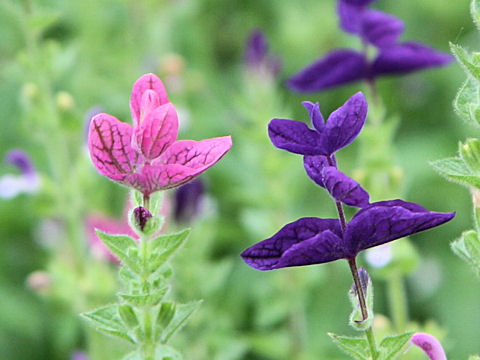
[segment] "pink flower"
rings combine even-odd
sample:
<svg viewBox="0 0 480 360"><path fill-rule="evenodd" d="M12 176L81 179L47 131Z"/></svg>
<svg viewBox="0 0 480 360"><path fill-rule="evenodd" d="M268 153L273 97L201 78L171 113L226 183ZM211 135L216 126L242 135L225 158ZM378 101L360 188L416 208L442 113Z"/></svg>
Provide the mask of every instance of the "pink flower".
<svg viewBox="0 0 480 360"><path fill-rule="evenodd" d="M411 342L422 349L426 354L430 360L447 360L445 353L442 346L438 340L433 336L429 334L425 333L416 333L411 337Z"/></svg>
<svg viewBox="0 0 480 360"><path fill-rule="evenodd" d="M163 84L159 78L153 74L145 74L136 81L133 87L130 100L130 105L133 121L133 127L129 124L120 121L114 117L105 113L97 114L90 123L88 144L92 161L99 172L113 180L129 187L135 188L147 196L156 191L177 187L193 179L220 160L232 146L232 141L230 136L208 139L200 141L186 140L177 140L178 130L178 117L175 107L169 102L167 94Z"/></svg>

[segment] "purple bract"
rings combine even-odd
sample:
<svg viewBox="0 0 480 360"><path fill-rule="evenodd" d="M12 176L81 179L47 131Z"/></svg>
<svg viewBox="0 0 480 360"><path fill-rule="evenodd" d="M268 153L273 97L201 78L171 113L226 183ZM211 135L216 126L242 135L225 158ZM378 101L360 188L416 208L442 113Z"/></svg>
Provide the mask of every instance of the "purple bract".
<svg viewBox="0 0 480 360"><path fill-rule="evenodd" d="M373 203L360 210L351 220L342 232L340 221L336 219L302 218L285 226L273 236L245 250L241 256L247 264L258 270L271 270L286 267L324 263L341 259L351 259L356 257L359 252L442 224L452 219L456 213L442 213L429 211L417 204L400 200L392 200Z"/></svg>
<svg viewBox="0 0 480 360"><path fill-rule="evenodd" d="M371 81L379 76L390 75L400 75L432 67L447 65L453 61L453 57L447 54L433 49L423 44L415 42L398 42L404 30L404 25L403 21L389 14L368 8L370 1L354 0L338 0L338 13L342 30L360 37L363 43L372 45L378 49L378 53L374 59L368 59L365 53L349 49L336 49L315 61L288 79L287 84L293 90L299 92L315 92L361 80Z"/></svg>

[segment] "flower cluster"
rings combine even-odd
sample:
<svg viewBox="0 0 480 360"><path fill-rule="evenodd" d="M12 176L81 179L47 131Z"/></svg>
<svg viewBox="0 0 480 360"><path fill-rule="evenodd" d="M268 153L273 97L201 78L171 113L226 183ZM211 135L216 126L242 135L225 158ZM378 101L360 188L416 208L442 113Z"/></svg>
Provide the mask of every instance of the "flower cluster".
<svg viewBox="0 0 480 360"><path fill-rule="evenodd" d="M114 117L105 113L100 113L92 119L89 130L88 144L92 160L97 170L103 175L119 183L136 189L147 196L157 191L177 187L193 179L220 160L231 147L232 141L230 136L208 139L200 141L186 140L177 140L178 130L178 117L175 107L170 103L164 86L160 79L153 74L145 74L136 81L133 87L130 100L130 105L133 121L133 127L129 124L121 122Z"/></svg>
<svg viewBox="0 0 480 360"><path fill-rule="evenodd" d="M400 43L399 39L405 29L403 21L389 14L368 7L368 5L377 0L338 0L338 12L340 20L340 26L343 31L358 36L364 44L364 52L348 49L336 49L315 61L288 79L288 86L293 90L299 92L314 92L362 80L371 81L379 76L390 75L399 75L427 68L446 65L453 61L453 57L444 53L437 51L421 43L410 41ZM376 49L374 58L368 58L367 51L371 45Z"/></svg>
<svg viewBox="0 0 480 360"><path fill-rule="evenodd" d="M365 122L368 105L362 93L356 93L345 104L331 114L325 123L318 104L305 102L314 129L310 129L303 122L281 119L272 119L268 129L271 140L276 147L295 153L304 155L304 163L307 174L317 184L326 189L336 202L339 210L339 219L302 218L285 226L273 236L245 250L242 254L244 261L249 265L259 270L269 270L292 266L299 266L329 262L339 259L354 259L359 252L445 223L454 217L455 213L441 213L429 211L417 204L400 200L393 200L370 203L368 194L357 182L338 170L334 153L351 143L359 134ZM347 224L345 220L341 203L361 208Z"/></svg>

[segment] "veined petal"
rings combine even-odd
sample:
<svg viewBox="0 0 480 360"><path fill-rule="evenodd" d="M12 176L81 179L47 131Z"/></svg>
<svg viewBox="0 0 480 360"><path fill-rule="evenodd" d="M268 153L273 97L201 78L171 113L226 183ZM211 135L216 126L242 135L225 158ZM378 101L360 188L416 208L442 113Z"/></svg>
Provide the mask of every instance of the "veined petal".
<svg viewBox="0 0 480 360"><path fill-rule="evenodd" d="M294 153L308 155L315 155L326 154L322 145L322 137L320 133L309 128L305 123L298 121L282 119L273 119L268 126L268 134L273 144L278 148L286 150Z"/></svg>
<svg viewBox="0 0 480 360"><path fill-rule="evenodd" d="M369 205L369 194L355 181L332 166L328 166L323 169L323 181L326 189L335 200L340 201L350 206L363 207Z"/></svg>
<svg viewBox="0 0 480 360"><path fill-rule="evenodd" d="M441 213L429 211L417 204L400 200L392 200L373 203L359 211L348 224L344 236L345 241L349 244L350 252L349 256L354 256L359 252L368 248L392 241L442 224L452 219L456 213Z"/></svg>
<svg viewBox="0 0 480 360"><path fill-rule="evenodd" d="M321 155L313 156L305 155L304 158L304 167L306 171L308 176L317 184L322 187L325 187L324 180L323 171L325 167L331 166L328 160L327 156ZM335 163L332 164L335 165Z"/></svg>
<svg viewBox="0 0 480 360"><path fill-rule="evenodd" d="M302 218L286 225L278 232L270 238L262 241L245 250L241 255L244 261L250 266L259 270L270 270L282 267L304 265L332 261L343 257L343 245L342 245L340 224L337 219ZM299 245L303 242L307 243L303 246Z"/></svg>
<svg viewBox="0 0 480 360"><path fill-rule="evenodd" d="M158 107L147 115L138 128L135 128L135 134L132 145L140 153L148 160L153 160L159 156L170 146L175 142L178 134L178 116L175 108L171 103L167 103Z"/></svg>
<svg viewBox="0 0 480 360"><path fill-rule="evenodd" d="M395 74L403 74L432 67L442 66L447 65L455 59L451 55L435 50L423 44L412 42L405 42L400 44L382 49L372 65L372 71L374 76Z"/></svg>
<svg viewBox="0 0 480 360"><path fill-rule="evenodd" d="M347 49L340 49L330 52L325 56L317 60L296 74L290 77L287 81L288 87L294 91L302 93L315 92L353 82L366 78L368 70L367 62L364 55L356 51Z"/></svg>
<svg viewBox="0 0 480 360"><path fill-rule="evenodd" d="M164 86L161 80L155 75L151 73L149 73L142 76L134 83L131 94L130 101L130 105L133 121L134 126L138 126L140 122L142 110L142 105L151 104L144 97L145 91L150 90L154 91L158 97L159 101L159 105L168 103L168 96ZM144 113L146 112L147 108L142 112Z"/></svg>
<svg viewBox="0 0 480 360"><path fill-rule="evenodd" d="M140 112L140 118L138 124L135 126L140 126L145 118L146 117L154 110L161 105L159 95L154 91L150 89L147 89L143 94L141 99Z"/></svg>
<svg viewBox="0 0 480 360"><path fill-rule="evenodd" d="M165 151L154 165L161 164L177 164L194 169L200 173L213 165L221 159L230 149L232 145L232 140L230 136L225 136L198 141L188 140L181 140L174 143Z"/></svg>
<svg viewBox="0 0 480 360"><path fill-rule="evenodd" d="M358 92L345 102L345 104L333 112L328 119L323 134L325 138L323 144L326 149L328 154L332 154L342 148L351 143L357 136L361 130L365 122L368 109L368 105L364 95L360 92Z"/></svg>
<svg viewBox="0 0 480 360"><path fill-rule="evenodd" d="M321 132L323 129L325 125L324 123L324 119L320 111L319 103L314 103L307 101L302 102L302 104L307 110L309 114L312 124L317 131Z"/></svg>
<svg viewBox="0 0 480 360"><path fill-rule="evenodd" d="M132 126L126 123L121 122L113 116L103 113L97 115L92 119L89 129L88 145L92 161L99 172L103 175L117 181L122 180L126 175L134 172L139 156L131 146Z"/></svg>
<svg viewBox="0 0 480 360"><path fill-rule="evenodd" d="M404 28L404 24L402 20L392 15L376 10L366 10L362 16L361 33L363 39L377 47L381 48L395 44L403 32Z"/></svg>

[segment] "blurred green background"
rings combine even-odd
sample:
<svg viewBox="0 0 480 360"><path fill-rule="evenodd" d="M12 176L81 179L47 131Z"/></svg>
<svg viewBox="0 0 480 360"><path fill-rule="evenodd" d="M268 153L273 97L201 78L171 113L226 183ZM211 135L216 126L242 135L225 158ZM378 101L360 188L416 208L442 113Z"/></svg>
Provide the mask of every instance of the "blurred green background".
<svg viewBox="0 0 480 360"><path fill-rule="evenodd" d="M358 40L338 30L334 0L156 0L38 0L24 1L4 0L0 1L0 158L12 148L23 148L30 153L39 172L46 178L52 174L47 150L35 129L42 126L42 118L31 127L28 86L37 82L29 74L36 71L32 61L48 79L62 126L58 130L78 153L70 165L80 168L87 185L75 189L90 210L121 218L127 191L95 173L84 148L86 114L95 105L125 121L130 121L128 101L132 83L143 73L154 72L164 80L171 101L178 109L183 126L179 138L194 140L232 134L234 145L230 153L202 177L208 188L208 208L193 225L192 237L173 263L175 296L183 302L203 297L205 302L198 314L173 342L189 360L346 359L330 342L326 332L355 334L347 325L350 308L346 294L351 282L346 262L263 273L249 269L238 255L245 248L269 236L286 223L303 216L335 216L335 208L327 195L304 175L301 157L274 148L267 137L266 124L275 116L307 121L301 100L319 101L324 115L329 114L355 92L366 88L360 83L317 94L295 95L284 87L284 79L334 47L360 47ZM437 211L458 211L455 219L443 227L412 237L421 259L414 272L409 275L406 282L410 319L441 336L449 358L460 359L479 351L480 311L480 285L468 267L449 250L449 243L464 230L472 227L469 191L438 177L427 162L455 154L459 140L479 135L456 117L450 105L465 76L456 63L448 67L379 81L379 89L389 115L400 119L394 145L396 164L404 168L404 199ZM40 238L56 218L51 199L56 183L49 183L47 191L0 201L0 359L68 359L74 350L86 348L85 326L57 296L39 295L26 286L26 279L33 271L46 269L62 240L47 247ZM480 45L469 14L468 1L406 0L379 0L375 6L405 20L406 30L403 39L415 39L447 52L449 41L459 43L475 51ZM283 60L283 69L278 80L266 81L244 70L243 53L248 35L255 28L263 29L270 42L271 52ZM376 313L390 317L383 280L373 273ZM348 173L354 170L358 147L355 143L338 155L341 170ZM32 59L25 28L38 33L38 59ZM16 172L10 165L0 164L0 175Z"/></svg>

